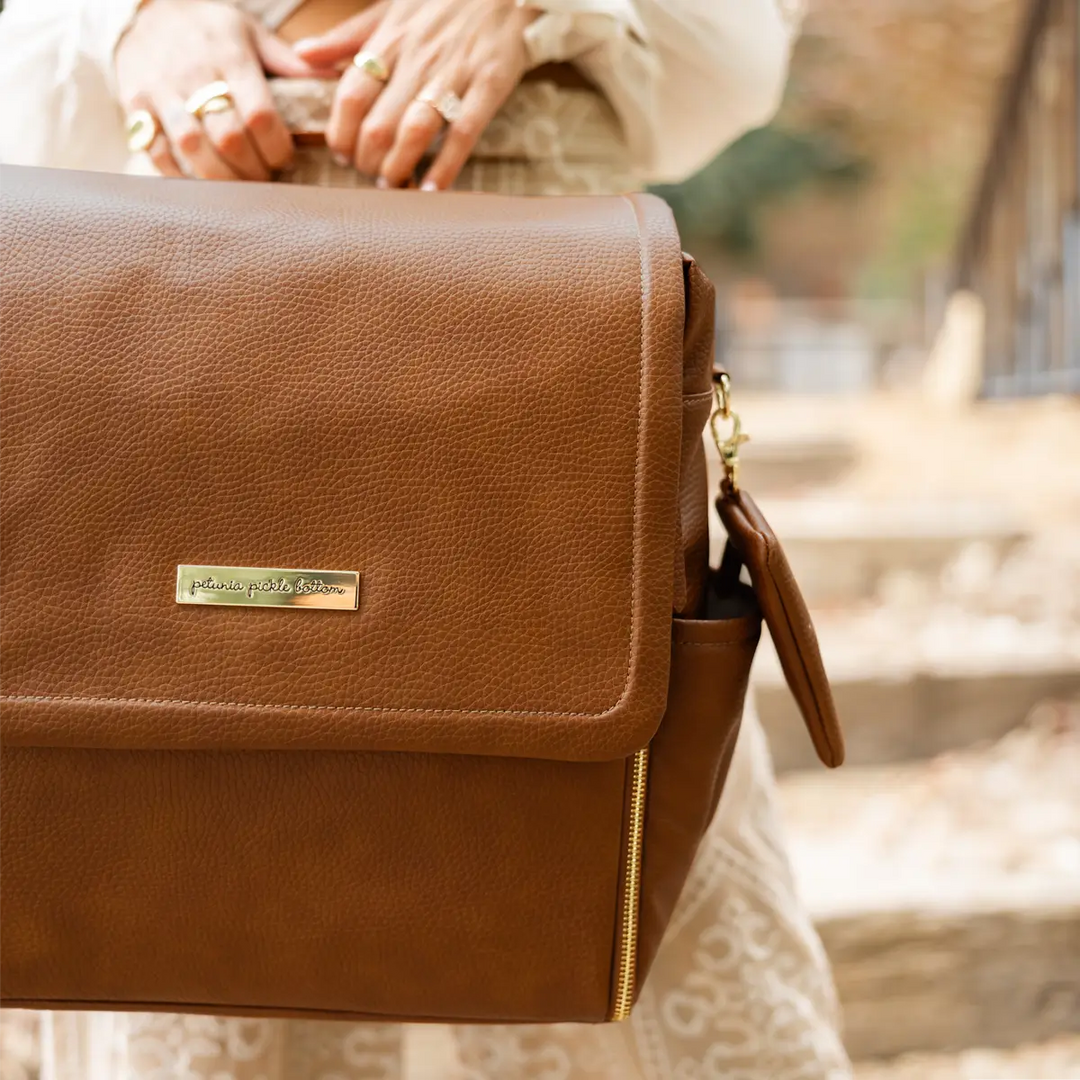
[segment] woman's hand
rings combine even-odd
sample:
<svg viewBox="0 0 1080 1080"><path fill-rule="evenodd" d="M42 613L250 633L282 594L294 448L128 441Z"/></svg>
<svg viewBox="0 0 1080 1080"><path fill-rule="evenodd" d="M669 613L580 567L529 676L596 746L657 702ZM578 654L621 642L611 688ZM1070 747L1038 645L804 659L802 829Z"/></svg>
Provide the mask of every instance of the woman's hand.
<svg viewBox="0 0 1080 1080"><path fill-rule="evenodd" d="M338 86L326 134L328 146L342 162L352 162L362 172L379 178L380 186L406 185L425 152L446 127L444 140L421 185L425 190L448 188L460 172L483 130L520 81L528 66L523 32L538 13L509 0L388 0L346 21L322 37L296 43L296 52L310 63L328 67L350 58L361 49L377 56L391 73L385 83L350 64ZM421 93L438 97L450 91L462 100L460 115L448 124L431 104L416 100Z"/></svg>
<svg viewBox="0 0 1080 1080"><path fill-rule="evenodd" d="M145 108L156 116L163 130L146 151L162 175L223 179L263 180L292 161L293 141L274 105L264 72L293 77L326 77L333 74L314 69L254 19L221 0L154 0L142 7L116 49L115 64L121 103L127 112ZM193 92L217 80L227 81L234 107L198 118L187 113L184 103Z"/></svg>

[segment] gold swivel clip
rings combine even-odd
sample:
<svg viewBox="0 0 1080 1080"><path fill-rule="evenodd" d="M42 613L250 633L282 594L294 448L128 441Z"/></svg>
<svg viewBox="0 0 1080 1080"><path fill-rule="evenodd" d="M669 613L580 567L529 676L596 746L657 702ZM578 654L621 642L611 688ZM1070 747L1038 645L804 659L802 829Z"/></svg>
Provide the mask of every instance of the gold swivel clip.
<svg viewBox="0 0 1080 1080"><path fill-rule="evenodd" d="M730 379L726 372L715 372L713 376L714 406L709 423L712 436L725 470L725 477L732 492L739 492L739 447L750 440L750 436L742 432L740 417L732 410ZM730 433L723 438L718 426L720 421L731 421Z"/></svg>

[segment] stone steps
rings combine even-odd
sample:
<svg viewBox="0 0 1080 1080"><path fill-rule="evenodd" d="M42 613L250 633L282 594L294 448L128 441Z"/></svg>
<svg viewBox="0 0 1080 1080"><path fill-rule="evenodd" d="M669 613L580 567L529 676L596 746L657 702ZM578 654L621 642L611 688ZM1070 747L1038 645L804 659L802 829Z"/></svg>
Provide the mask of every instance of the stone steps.
<svg viewBox="0 0 1080 1080"><path fill-rule="evenodd" d="M817 926L833 963L838 989L844 1004L846 1046L854 1058L887 1057L916 1049L954 1051L973 1045L1015 1046L1026 1041L1047 1039L1063 1031L1080 1031L1080 978L1076 959L1080 952L1080 897L1061 904L1033 897L1010 905L993 905L991 910L975 912L968 908L896 910L824 919Z"/></svg>
<svg viewBox="0 0 1080 1080"><path fill-rule="evenodd" d="M797 879L831 959L845 1012L847 1045L855 1059L884 1058L912 1051L956 1051L975 1046L1010 1047L1080 1030L1080 801L1076 794L1076 776L1080 774L1080 711L1048 708L991 747L952 753L928 762L789 774L781 780L781 800Z"/></svg>
<svg viewBox="0 0 1080 1080"><path fill-rule="evenodd" d="M1050 622L1028 623L1000 614L973 614L944 604L911 613L882 609L818 615L816 621L823 656L846 735L849 767L929 758L942 752L1001 737L1021 723L1040 701L1080 698L1080 627ZM769 736L778 773L815 767L815 755L766 633L760 647L754 673L759 714Z"/></svg>
<svg viewBox="0 0 1080 1080"><path fill-rule="evenodd" d="M905 677L877 676L832 680L833 692L845 732L848 768L931 757L941 752L1000 737L1018 725L1038 703L1053 699L1064 700L1080 695L1080 674L1072 660L1049 660L1041 665L1005 665L993 671L916 671ZM816 767L817 758L786 684L777 678L758 681L757 707L774 753L775 766L779 773Z"/></svg>
<svg viewBox="0 0 1080 1080"><path fill-rule="evenodd" d="M851 438L819 432L796 432L788 435L776 434L755 438L743 448L740 454L743 484L756 495L789 495L833 484L849 472L857 463L859 453L857 445ZM712 440L706 439L706 448L710 475L714 489L719 477L719 458Z"/></svg>
<svg viewBox="0 0 1080 1080"><path fill-rule="evenodd" d="M855 1072L855 1080L1019 1080L1080 1080L1080 1037L1065 1035L1042 1043L1028 1044L1008 1050L980 1048L967 1050L957 1054L907 1054L888 1062L866 1062L857 1064Z"/></svg>
<svg viewBox="0 0 1080 1080"><path fill-rule="evenodd" d="M757 501L782 543L808 604L812 606L848 606L877 598L897 573L933 584L945 569L973 545L978 545L1000 564L1029 534L1009 508L999 503L945 499L855 499L822 493L801 498L764 497ZM712 558L715 564L722 552L724 532L716 521L712 530Z"/></svg>

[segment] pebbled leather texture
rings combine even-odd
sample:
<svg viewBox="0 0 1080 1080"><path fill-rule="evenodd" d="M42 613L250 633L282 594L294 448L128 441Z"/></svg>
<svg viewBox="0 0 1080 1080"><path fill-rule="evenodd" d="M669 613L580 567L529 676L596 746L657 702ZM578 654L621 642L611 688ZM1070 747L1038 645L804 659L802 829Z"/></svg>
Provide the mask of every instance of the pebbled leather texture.
<svg viewBox="0 0 1080 1080"><path fill-rule="evenodd" d="M483 1021L603 1021L612 1014L614 951L624 865L625 762L564 762L460 755L315 751L119 751L10 747L0 757L1 947L3 1004L20 1007L154 1010L367 1019ZM652 746L641 902L638 983L644 978L721 790L730 757L760 620L751 596L744 613L724 621L676 622L670 646L674 672L671 702Z"/></svg>
<svg viewBox="0 0 1080 1080"><path fill-rule="evenodd" d="M367 1018L511 1021L604 1020L610 1011L610 981L619 878L624 762L576 763L455 755L313 751L212 752L119 751L7 748L1 758L5 813L0 817L3 845L3 1003L52 1008L126 1008Z"/></svg>
<svg viewBox="0 0 1080 1080"><path fill-rule="evenodd" d="M683 422L683 266L671 212L655 197L534 199L324 190L292 185L228 185L8 168L3 173L3 650L6 738L10 744L139 749L274 748L415 750L595 760L628 754L649 740L664 712ZM173 599L176 564L359 570L362 578L358 613L177 606Z"/></svg>
<svg viewBox="0 0 1080 1080"><path fill-rule="evenodd" d="M644 847L643 882L638 943L638 983L644 982L701 842L717 807L735 748L752 661L760 635L761 616L754 595L744 587L736 589L728 618L675 619L673 623L671 679L667 714L651 745Z"/></svg>
<svg viewBox="0 0 1080 1080"><path fill-rule="evenodd" d="M657 198L514 199L181 182L4 168L0 185L0 285L3 291L0 481L2 709L0 713L0 984L4 1005L461 1022L605 1021L616 1009L626 915L633 753L649 745L634 989L644 980L724 784L764 611L822 758L838 765L843 749L808 618L774 537L746 496L728 498L720 510L755 592L709 568L702 430L711 407L713 288L681 250L670 214ZM361 571L358 612L177 606L174 573L180 562Z"/></svg>

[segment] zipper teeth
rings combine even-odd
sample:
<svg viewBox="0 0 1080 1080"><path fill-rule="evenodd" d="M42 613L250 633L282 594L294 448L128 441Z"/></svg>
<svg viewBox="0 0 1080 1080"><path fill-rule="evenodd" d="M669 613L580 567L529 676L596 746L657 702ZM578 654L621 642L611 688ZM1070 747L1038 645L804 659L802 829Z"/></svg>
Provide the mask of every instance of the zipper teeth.
<svg viewBox="0 0 1080 1080"><path fill-rule="evenodd" d="M623 904L617 984L612 1019L619 1022L629 1016L633 1001L636 965L644 815L649 751L647 747L636 752L633 758L627 854L623 886Z"/></svg>

